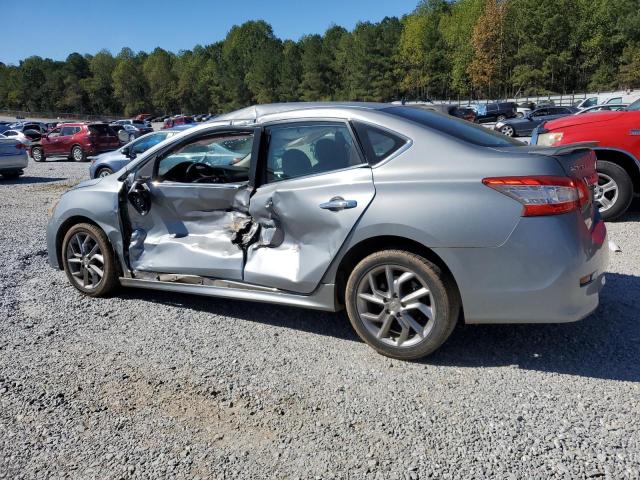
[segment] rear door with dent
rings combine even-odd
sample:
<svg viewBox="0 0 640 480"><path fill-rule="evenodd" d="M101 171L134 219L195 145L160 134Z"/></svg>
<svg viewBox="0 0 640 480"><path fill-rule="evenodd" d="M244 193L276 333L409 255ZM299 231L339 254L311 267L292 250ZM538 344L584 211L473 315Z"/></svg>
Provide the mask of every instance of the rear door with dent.
<svg viewBox="0 0 640 480"><path fill-rule="evenodd" d="M250 201L249 211L253 221L259 224L258 238L247 249L247 258L244 270L244 281L303 294L311 293L319 284L329 265L372 200L375 194L371 168L366 162L347 122L334 120L314 120L281 123L266 126L264 132L265 140L258 167L261 180Z"/></svg>

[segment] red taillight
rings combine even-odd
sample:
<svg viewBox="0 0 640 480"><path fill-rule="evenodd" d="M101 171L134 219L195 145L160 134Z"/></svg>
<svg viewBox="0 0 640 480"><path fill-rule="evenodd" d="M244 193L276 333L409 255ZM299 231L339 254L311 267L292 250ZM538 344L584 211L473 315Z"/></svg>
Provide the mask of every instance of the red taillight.
<svg viewBox="0 0 640 480"><path fill-rule="evenodd" d="M589 201L589 195L588 188L584 182L577 182L567 177L553 176L521 176L516 177L495 177L482 179L484 184L514 199L524 206L522 216L539 216L563 214L580 208L583 204ZM582 183L586 190L582 189L577 183Z"/></svg>
<svg viewBox="0 0 640 480"><path fill-rule="evenodd" d="M19 143L15 145L15 148L19 150L27 150L28 148L29 147L25 144Z"/></svg>

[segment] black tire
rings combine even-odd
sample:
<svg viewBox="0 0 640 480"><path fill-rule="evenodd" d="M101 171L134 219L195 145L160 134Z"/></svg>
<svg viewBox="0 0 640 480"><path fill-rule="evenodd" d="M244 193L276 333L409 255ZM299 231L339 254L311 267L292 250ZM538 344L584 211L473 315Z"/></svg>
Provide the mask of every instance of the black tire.
<svg viewBox="0 0 640 480"><path fill-rule="evenodd" d="M32 159L36 162L42 162L46 160L45 154L43 149L39 146L33 146L31 150L31 155Z"/></svg>
<svg viewBox="0 0 640 480"><path fill-rule="evenodd" d="M516 137L517 135L516 131L514 127L510 125L504 125L500 130L500 132L506 136L511 137Z"/></svg>
<svg viewBox="0 0 640 480"><path fill-rule="evenodd" d="M506 120L506 116L504 115L498 115L497 120L498 121L502 121Z"/></svg>
<svg viewBox="0 0 640 480"><path fill-rule="evenodd" d="M423 257L403 250L385 250L369 255L357 264L348 279L345 292L345 303L349 319L354 329L363 341L380 353L389 357L404 360L414 360L430 354L440 347L448 338L456 326L460 310L460 303L456 289L452 281L440 268ZM377 270L387 265L414 273L415 282L420 282L426 286L430 294L429 301L434 314L432 319L427 321L424 326L429 325L428 331L423 338L415 334L408 342L417 342L406 346L397 346L390 343L398 343L398 338L387 338L379 339L367 325L367 320L363 320L358 306L361 299L359 290L363 281L370 282L371 275ZM379 315L395 311L386 304ZM393 325L388 333L394 336ZM389 301L403 297L400 295ZM378 335L383 328L381 324ZM396 326L402 327L399 321Z"/></svg>
<svg viewBox="0 0 640 480"><path fill-rule="evenodd" d="M614 163L600 159L597 163L597 170L600 176L600 184L603 180L603 175L611 179L617 184L618 192L617 197L614 197L615 201L608 209L600 209L600 213L603 220L608 221L616 219L625 213L629 207L633 199L633 184L631 178L624 168Z"/></svg>
<svg viewBox="0 0 640 480"><path fill-rule="evenodd" d="M72 148L70 153L71 159L77 162L82 162L86 161L86 154L82 148L78 145L77 145Z"/></svg>
<svg viewBox="0 0 640 480"><path fill-rule="evenodd" d="M2 173L3 178L8 179L16 179L20 177L25 172L21 171L13 171L11 172L6 172Z"/></svg>
<svg viewBox="0 0 640 480"><path fill-rule="evenodd" d="M516 115L517 118L523 118L524 116L525 115L521 112L517 112Z"/></svg>
<svg viewBox="0 0 640 480"><path fill-rule="evenodd" d="M84 294L93 297L105 297L112 293L119 285L115 257L105 233L99 228L91 224L81 223L71 227L63 239L60 257L65 272L71 284L78 290ZM77 239L77 234L81 237L88 235L92 238L92 242L88 242L86 248L91 248L97 244L103 260L102 265L102 277L95 276L100 279L90 286L85 286L82 281L84 269L77 263L72 263L67 259L75 251L82 252ZM83 264L85 255L79 263ZM87 258L90 251L86 253ZM85 278L89 278L89 273Z"/></svg>
<svg viewBox="0 0 640 480"><path fill-rule="evenodd" d="M99 169L96 172L95 177L98 178L110 175L114 173L110 168L104 167Z"/></svg>

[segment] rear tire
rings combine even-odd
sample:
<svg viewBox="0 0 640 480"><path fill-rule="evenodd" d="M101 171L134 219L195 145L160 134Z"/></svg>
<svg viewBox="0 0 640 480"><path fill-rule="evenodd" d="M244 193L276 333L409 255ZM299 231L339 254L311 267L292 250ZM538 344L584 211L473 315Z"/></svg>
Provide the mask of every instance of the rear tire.
<svg viewBox="0 0 640 480"><path fill-rule="evenodd" d="M71 157L74 161L79 162L87 161L86 160L86 154L80 146L77 145L72 148L71 153Z"/></svg>
<svg viewBox="0 0 640 480"><path fill-rule="evenodd" d="M510 125L504 125L500 130L500 132L506 136L510 137L514 137L516 136L516 132L514 128Z"/></svg>
<svg viewBox="0 0 640 480"><path fill-rule="evenodd" d="M497 117L497 121L502 121L506 120L506 116L504 115L500 115Z"/></svg>
<svg viewBox="0 0 640 480"><path fill-rule="evenodd" d="M403 250L385 250L370 255L357 264L349 277L345 293L346 309L352 326L363 341L380 353L388 357L405 360L414 360L430 354L442 345L456 326L460 308L457 292L445 273L438 267L421 256Z"/></svg>
<svg viewBox="0 0 640 480"><path fill-rule="evenodd" d="M32 159L36 162L42 162L46 160L45 154L43 148L38 146L36 146L31 149L31 153Z"/></svg>
<svg viewBox="0 0 640 480"><path fill-rule="evenodd" d="M599 177L595 198L600 205L600 213L603 220L608 221L616 219L625 213L629 207L633 199L633 183L628 173L620 166L610 161L599 160L597 163L597 170Z"/></svg>
<svg viewBox="0 0 640 480"><path fill-rule="evenodd" d="M60 254L67 277L72 285L83 294L93 297L106 297L118 287L118 278L115 257L105 233L99 228L92 224L82 223L72 226L64 237Z"/></svg>
<svg viewBox="0 0 640 480"><path fill-rule="evenodd" d="M15 171L13 172L8 172L2 173L2 177L6 179L16 179L20 177L25 172L21 171Z"/></svg>

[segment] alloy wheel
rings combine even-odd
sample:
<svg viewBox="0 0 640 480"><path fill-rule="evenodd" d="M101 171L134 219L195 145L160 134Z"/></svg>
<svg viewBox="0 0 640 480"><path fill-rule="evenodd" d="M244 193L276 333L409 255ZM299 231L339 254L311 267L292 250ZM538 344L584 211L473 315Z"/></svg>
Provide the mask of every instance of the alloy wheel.
<svg viewBox="0 0 640 480"><path fill-rule="evenodd" d="M106 177L112 174L113 172L110 170L105 168L101 170L100 170L98 174L98 177L101 178Z"/></svg>
<svg viewBox="0 0 640 480"><path fill-rule="evenodd" d="M74 281L79 286L91 290L98 287L104 275L104 258L97 239L87 232L82 231L75 234L68 243L66 251L66 260L68 269Z"/></svg>
<svg viewBox="0 0 640 480"><path fill-rule="evenodd" d="M512 137L513 137L515 132L514 131L513 127L509 125L506 125L501 128L501 133L502 133L507 136Z"/></svg>
<svg viewBox="0 0 640 480"><path fill-rule="evenodd" d="M600 205L600 213L609 210L617 202L619 195L619 189L618 185L612 177L603 173L598 173L598 184L595 188L594 200Z"/></svg>
<svg viewBox="0 0 640 480"><path fill-rule="evenodd" d="M77 147L75 149L74 147L72 154L75 161L82 161L83 159L83 153L81 149Z"/></svg>
<svg viewBox="0 0 640 480"><path fill-rule="evenodd" d="M425 281L415 272L404 266L387 264L375 267L364 276L358 285L356 306L358 314L367 330L382 342L395 347L411 347L421 342L428 336L434 325L435 305L433 297Z"/></svg>

